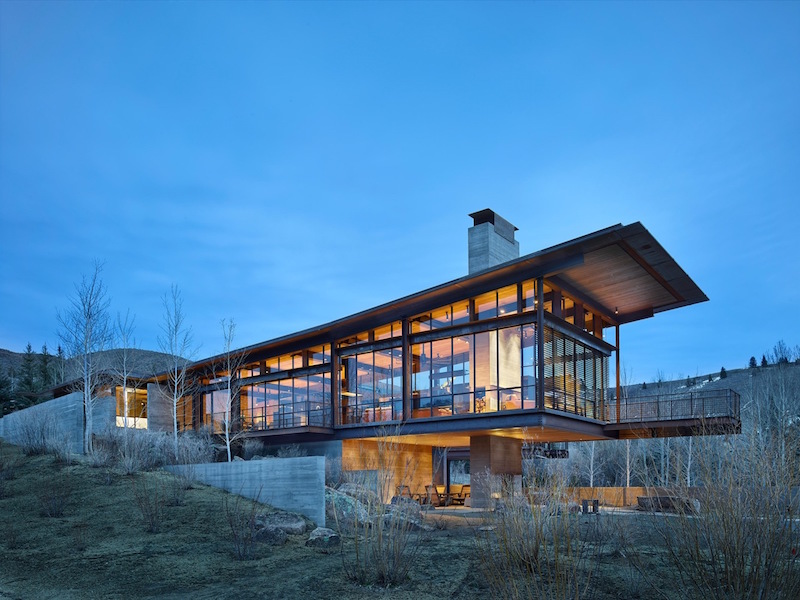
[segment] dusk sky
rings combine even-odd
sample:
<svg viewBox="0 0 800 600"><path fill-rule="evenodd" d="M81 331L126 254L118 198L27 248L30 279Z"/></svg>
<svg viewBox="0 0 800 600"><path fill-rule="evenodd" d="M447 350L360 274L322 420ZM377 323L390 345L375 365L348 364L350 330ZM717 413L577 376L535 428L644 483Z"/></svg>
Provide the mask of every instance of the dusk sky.
<svg viewBox="0 0 800 600"><path fill-rule="evenodd" d="M66 306L74 285L100 259L114 313L128 309L136 315L138 346L156 350L164 293L177 284L202 358L222 350L221 318L235 318L240 347L309 328L467 274L468 213L490 207L517 226L523 255L617 223L642 222L711 300L622 327L622 360L632 381L652 381L659 373L680 377L742 367L781 340L800 345L800 250L800 3L502 3L4 2L0 5L0 347L16 351L58 345L56 310Z"/></svg>

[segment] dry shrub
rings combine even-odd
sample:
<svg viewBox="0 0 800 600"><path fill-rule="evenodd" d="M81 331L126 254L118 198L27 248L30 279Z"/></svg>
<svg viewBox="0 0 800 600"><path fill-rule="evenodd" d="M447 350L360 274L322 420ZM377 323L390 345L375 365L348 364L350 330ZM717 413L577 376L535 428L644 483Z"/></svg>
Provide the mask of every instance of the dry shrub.
<svg viewBox="0 0 800 600"><path fill-rule="evenodd" d="M16 476L18 468L22 465L20 459L3 456L0 456L0 481L6 481L14 479Z"/></svg>
<svg viewBox="0 0 800 600"><path fill-rule="evenodd" d="M54 518L62 517L71 497L73 490L72 482L67 475L61 475L55 477L44 483L38 494L42 515L47 517Z"/></svg>
<svg viewBox="0 0 800 600"><path fill-rule="evenodd" d="M208 463L213 461L214 453L214 441L209 429L204 428L197 431L191 431L182 433L178 439L178 463L185 465Z"/></svg>
<svg viewBox="0 0 800 600"><path fill-rule="evenodd" d="M493 496L500 496L494 513L488 513L482 527L477 530L476 541L478 558L493 598L524 599L577 599L589 596L592 579L596 572L606 535L601 521L596 515L584 520L571 509L565 486L556 477L549 482L548 487L531 489L526 491L515 490L512 483L488 474L475 474L476 485L483 485L493 491Z"/></svg>
<svg viewBox="0 0 800 600"><path fill-rule="evenodd" d="M10 493L10 487L7 482L16 477L17 470L20 464L19 460L2 456L0 459L0 499L7 497Z"/></svg>
<svg viewBox="0 0 800 600"><path fill-rule="evenodd" d="M697 472L700 483L697 510L678 510L677 515L653 515L654 528L665 546L664 560L680 577L685 598L701 598L710 600L734 598L743 599L800 598L800 528L796 522L792 494L798 484L799 475L791 461L786 460L785 447L737 436L723 439L701 438L695 443ZM676 488L672 493L685 498L690 497L690 489ZM631 552L633 564L642 564L636 553Z"/></svg>
<svg viewBox="0 0 800 600"><path fill-rule="evenodd" d="M242 457L246 460L250 460L255 456L263 456L265 449L264 443L259 440L248 438L242 439Z"/></svg>
<svg viewBox="0 0 800 600"><path fill-rule="evenodd" d="M116 461L123 472L129 475L176 463L172 441L167 433L114 427L105 432L98 447L112 456L108 462ZM178 464L190 464L210 462L213 456L213 439L206 430L195 432L185 432L178 437ZM101 455L98 466L106 466Z"/></svg>
<svg viewBox="0 0 800 600"><path fill-rule="evenodd" d="M114 455L104 446L96 443L92 453L89 457L89 465L93 468L104 468L111 467L115 461Z"/></svg>
<svg viewBox="0 0 800 600"><path fill-rule="evenodd" d="M44 454L49 451L51 442L57 435L58 431L53 416L48 414L25 414L19 416L18 425L16 432L16 439L17 443L22 449L25 454L30 456Z"/></svg>
<svg viewBox="0 0 800 600"><path fill-rule="evenodd" d="M233 554L236 559L241 561L255 558L258 504L241 496L233 494L226 494L223 498L223 510L230 530Z"/></svg>
<svg viewBox="0 0 800 600"><path fill-rule="evenodd" d="M167 488L169 504L172 506L184 506L187 493L192 487L195 480L195 472L192 465L186 465L180 473L172 474L170 478Z"/></svg>
<svg viewBox="0 0 800 600"><path fill-rule="evenodd" d="M71 449L71 443L68 436L54 429L50 433L46 444L48 453L52 454L55 458L57 463L61 465L69 465L73 463L73 455Z"/></svg>
<svg viewBox="0 0 800 600"><path fill-rule="evenodd" d="M126 475L130 475L153 468L156 464L155 455L153 451L152 440L147 433L134 430L134 431L123 432L122 438L118 440L117 446L119 466Z"/></svg>
<svg viewBox="0 0 800 600"><path fill-rule="evenodd" d="M385 500L392 497L396 486L407 485L412 481L416 465L407 460L401 465L400 445L398 440L399 430L389 429L381 432L377 440L376 451L370 455L364 453L361 457L362 466L368 467L359 473L350 473L352 481L348 487L341 486L340 490L347 489L364 510L351 510L351 522L345 526L336 512L337 527L341 531L346 528L351 535L351 543L341 546L343 571L347 578L363 585L374 584L385 586L396 585L405 581L419 553L426 526L419 520L419 505L414 502L407 505L402 502L386 505Z"/></svg>
<svg viewBox="0 0 800 600"><path fill-rule="evenodd" d="M298 444L292 444L279 447L276 454L277 458L293 458L304 457L308 455L307 450Z"/></svg>
<svg viewBox="0 0 800 600"><path fill-rule="evenodd" d="M142 517L146 532L155 533L160 530L163 518L164 500L162 486L158 477L147 474L140 474L132 479L133 495Z"/></svg>

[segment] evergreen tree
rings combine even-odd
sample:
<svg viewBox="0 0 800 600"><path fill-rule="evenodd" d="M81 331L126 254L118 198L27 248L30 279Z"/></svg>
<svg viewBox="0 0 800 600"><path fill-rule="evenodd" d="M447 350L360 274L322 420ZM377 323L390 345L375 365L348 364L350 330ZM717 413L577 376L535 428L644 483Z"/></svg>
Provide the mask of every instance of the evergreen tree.
<svg viewBox="0 0 800 600"><path fill-rule="evenodd" d="M749 368L753 369L757 368L758 365L757 364L756 358L753 356L751 356L749 362Z"/></svg>
<svg viewBox="0 0 800 600"><path fill-rule="evenodd" d="M40 390L49 389L53 383L51 359L52 357L48 351L46 342L42 347L41 353L39 357L38 389Z"/></svg>
<svg viewBox="0 0 800 600"><path fill-rule="evenodd" d="M66 359L64 351L60 343L57 348L55 373L54 380L54 384L60 384L64 383L66 376L65 374L66 370Z"/></svg>
<svg viewBox="0 0 800 600"><path fill-rule="evenodd" d="M727 377L727 373L725 368L723 367L722 366L720 373L720 379L728 378Z"/></svg>
<svg viewBox="0 0 800 600"><path fill-rule="evenodd" d="M12 411L12 406L14 397L11 378L4 373L0 373L0 416L4 415Z"/></svg>
<svg viewBox="0 0 800 600"><path fill-rule="evenodd" d="M762 354L761 367L766 367L768 366L768 362L766 356Z"/></svg>
<svg viewBox="0 0 800 600"><path fill-rule="evenodd" d="M36 387L35 384L35 369L36 355L34 352L30 343L28 343L22 361L22 370L20 375L19 390L20 392L29 394L34 392Z"/></svg>

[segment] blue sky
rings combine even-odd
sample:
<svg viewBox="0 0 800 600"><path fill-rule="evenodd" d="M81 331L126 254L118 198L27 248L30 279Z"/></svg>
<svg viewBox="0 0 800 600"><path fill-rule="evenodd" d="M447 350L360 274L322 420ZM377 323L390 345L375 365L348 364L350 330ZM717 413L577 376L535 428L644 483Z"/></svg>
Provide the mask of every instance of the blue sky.
<svg viewBox="0 0 800 600"><path fill-rule="evenodd" d="M798 239L800 214L800 3L169 3L1 2L0 7L0 347L21 351L27 343L57 345L56 309L65 306L73 284L100 259L114 310L136 313L138 345L155 350L164 292L177 283L199 347L197 358L221 351L220 318L235 318L239 345L246 345L323 323L466 274L468 213L490 206L517 226L523 254L617 223L642 221L712 300L622 328L623 361L632 380L652 380L658 372L677 377L742 366L780 340L800 345Z"/></svg>

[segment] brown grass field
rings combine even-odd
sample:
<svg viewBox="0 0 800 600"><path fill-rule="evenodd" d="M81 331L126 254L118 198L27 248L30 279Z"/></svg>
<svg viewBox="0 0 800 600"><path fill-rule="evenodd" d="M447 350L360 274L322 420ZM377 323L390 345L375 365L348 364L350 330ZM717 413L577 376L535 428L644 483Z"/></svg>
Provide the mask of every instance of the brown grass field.
<svg viewBox="0 0 800 600"><path fill-rule="evenodd" d="M1 444L0 459L5 466L0 491L0 599L183 598L360 599L390 598L424 600L491 598L480 544L475 542L479 526L491 526L493 515L466 517L432 510L425 518L436 530L419 535L421 547L406 582L392 588L356 585L344 577L340 550L324 551L305 547L306 536L291 536L284 546L257 545L254 560L238 561L233 556L230 530L222 507L226 492L196 484L186 491L183 505L164 505L159 532L147 533L134 493L134 486L158 487L168 502L173 477L163 472L148 472L130 476L79 462L69 465L58 464L51 455L26 457L15 446ZM651 528L653 516L605 511L599 515L574 516L576 527L593 528L596 543L590 550L591 581L585 597L597 599L679 597L680 585L663 556L664 552ZM64 497L62 516L45 516L43 506L55 496L56 505ZM633 568L627 556L631 543L636 546L641 568ZM619 542L621 531L626 533L628 543ZM344 553L352 542L345 538Z"/></svg>

